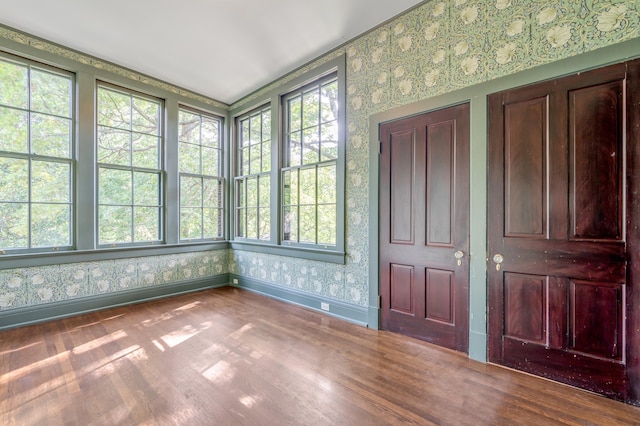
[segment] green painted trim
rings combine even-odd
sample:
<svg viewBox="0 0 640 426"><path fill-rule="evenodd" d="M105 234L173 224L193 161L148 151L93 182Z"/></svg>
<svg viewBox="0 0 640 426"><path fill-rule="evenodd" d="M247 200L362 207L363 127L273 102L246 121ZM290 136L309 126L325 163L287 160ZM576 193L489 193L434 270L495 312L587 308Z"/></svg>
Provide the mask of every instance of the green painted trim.
<svg viewBox="0 0 640 426"><path fill-rule="evenodd" d="M247 242L231 241L230 246L233 250L247 251L268 254L319 261L323 262L339 264L345 265L346 252L333 251L309 248L305 248L297 246L280 246L272 244L264 244Z"/></svg>
<svg viewBox="0 0 640 426"><path fill-rule="evenodd" d="M471 125L470 178L472 185L470 204L470 288L469 357L475 360L486 362L487 341L487 224L487 95L496 92L583 71L634 58L640 56L640 38L624 42L520 72L494 80L382 112L371 116L370 123L369 192L369 253L370 259L369 282L369 301L377 301L379 294L379 220L378 215L379 149L379 127L383 123L465 102L470 102ZM376 307L370 307L371 314L375 315ZM370 327L375 325L370 319Z"/></svg>
<svg viewBox="0 0 640 426"><path fill-rule="evenodd" d="M477 361L487 363L487 334L482 332L477 332L470 329L469 338L469 351L468 355L470 359Z"/></svg>
<svg viewBox="0 0 640 426"><path fill-rule="evenodd" d="M14 255L0 255L0 270L5 269L23 268L61 264L78 263L151 256L160 255L188 253L223 250L229 248L229 244L226 240L217 242L195 243L188 243L176 245L161 245L138 247L114 248L108 248L93 250L83 250L59 252L38 253Z"/></svg>
<svg viewBox="0 0 640 426"><path fill-rule="evenodd" d="M285 302L304 307L316 311L366 327L367 325L367 308L343 303L334 300L305 293L289 288L278 287L266 282L247 277L230 274L230 281L237 278L239 287ZM330 311L325 311L321 309L321 303L328 303L330 306Z"/></svg>
<svg viewBox="0 0 640 426"><path fill-rule="evenodd" d="M224 274L212 278L193 280L167 285L139 288L112 293L90 296L77 299L0 311L0 330L4 330L68 317L125 305L134 304L201 290L226 286L229 282L229 274Z"/></svg>

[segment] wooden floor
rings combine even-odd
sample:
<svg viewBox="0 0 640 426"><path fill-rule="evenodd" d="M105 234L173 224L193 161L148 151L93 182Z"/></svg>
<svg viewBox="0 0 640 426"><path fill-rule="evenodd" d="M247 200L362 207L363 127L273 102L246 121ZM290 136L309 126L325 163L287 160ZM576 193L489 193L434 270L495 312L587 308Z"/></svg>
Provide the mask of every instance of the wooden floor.
<svg viewBox="0 0 640 426"><path fill-rule="evenodd" d="M313 425L440 424L459 425L640 424L640 409L566 386L491 365L470 361L468 357L399 335L367 329L317 313L234 288L221 288L138 305L108 310L0 333L0 425L115 425L162 424L173 425L267 425L306 424Z"/></svg>

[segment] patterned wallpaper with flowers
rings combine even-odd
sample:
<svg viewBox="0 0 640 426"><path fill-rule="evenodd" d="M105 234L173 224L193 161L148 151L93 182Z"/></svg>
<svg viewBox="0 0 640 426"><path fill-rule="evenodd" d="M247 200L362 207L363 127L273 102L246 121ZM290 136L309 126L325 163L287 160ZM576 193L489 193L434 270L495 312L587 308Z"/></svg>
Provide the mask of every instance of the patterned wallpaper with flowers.
<svg viewBox="0 0 640 426"><path fill-rule="evenodd" d="M368 208L369 115L547 63L640 36L640 0L561 0L553 2L544 0L433 0L299 69L235 104L231 108L248 107L265 93L342 54L347 55L347 96L346 223L347 262L341 265L234 250L156 256L16 269L0 270L0 310L8 309L119 291L132 288L159 285L232 273L358 306L368 306L369 249ZM0 28L0 38L4 38L103 69L108 68L113 72L201 100L206 99L76 52L8 30Z"/></svg>
<svg viewBox="0 0 640 426"><path fill-rule="evenodd" d="M347 55L347 147L346 170L346 219L347 263L343 266L232 250L230 261L230 272L268 282L274 285L294 289L360 306L367 306L369 270L368 213L369 117L373 114L568 57L640 36L640 1L592 0L562 0L553 2L545 0L433 0L384 25L232 105L232 109L249 106L266 93L341 54Z"/></svg>

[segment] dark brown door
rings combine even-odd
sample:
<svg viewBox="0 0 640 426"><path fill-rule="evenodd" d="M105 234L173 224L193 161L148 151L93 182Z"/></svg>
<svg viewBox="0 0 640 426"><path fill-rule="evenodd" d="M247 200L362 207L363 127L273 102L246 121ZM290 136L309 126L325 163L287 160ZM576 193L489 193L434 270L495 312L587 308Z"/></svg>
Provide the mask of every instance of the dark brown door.
<svg viewBox="0 0 640 426"><path fill-rule="evenodd" d="M465 104L381 125L380 186L380 265L381 321L382 328L411 336L459 351L468 352L468 306L469 148L469 105Z"/></svg>
<svg viewBox="0 0 640 426"><path fill-rule="evenodd" d="M628 357L638 357L630 351L625 325L634 284L628 277L627 239L637 236L637 230L630 230L629 187L625 173L633 170L631 147L637 143L625 136L631 134L626 111L627 63L491 95L489 99L488 231L489 259L489 361L498 363L621 399L629 399Z"/></svg>

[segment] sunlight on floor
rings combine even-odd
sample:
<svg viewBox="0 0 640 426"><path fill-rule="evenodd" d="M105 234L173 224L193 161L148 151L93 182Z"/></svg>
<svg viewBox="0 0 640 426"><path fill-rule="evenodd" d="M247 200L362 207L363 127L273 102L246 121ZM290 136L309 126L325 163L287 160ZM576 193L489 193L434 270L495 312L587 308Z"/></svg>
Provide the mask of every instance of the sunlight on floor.
<svg viewBox="0 0 640 426"><path fill-rule="evenodd" d="M197 329L190 325L182 327L180 330L173 331L161 337L162 341L171 348L172 348L178 345L192 337L198 334L200 330Z"/></svg>
<svg viewBox="0 0 640 426"><path fill-rule="evenodd" d="M77 346L71 350L73 354L78 355L95 349L105 344L110 343L128 336L126 332L122 330L119 330L104 336L92 340L84 344Z"/></svg>
<svg viewBox="0 0 640 426"><path fill-rule="evenodd" d="M219 384L227 383L232 381L235 375L235 370L227 361L221 360L202 373L203 377L212 382Z"/></svg>

